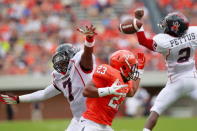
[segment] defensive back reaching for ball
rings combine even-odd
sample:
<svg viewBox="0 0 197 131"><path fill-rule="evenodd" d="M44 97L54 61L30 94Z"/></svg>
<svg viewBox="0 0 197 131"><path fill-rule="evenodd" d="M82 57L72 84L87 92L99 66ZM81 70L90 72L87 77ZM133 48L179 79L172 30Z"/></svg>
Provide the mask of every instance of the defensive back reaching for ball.
<svg viewBox="0 0 197 131"><path fill-rule="evenodd" d="M197 47L197 26L189 26L188 20L182 13L178 12L169 13L160 23L159 26L165 32L156 35L151 39L146 37L144 32L143 27L136 33L140 45L144 46L149 49L156 52L161 53L165 57L167 65L168 71L168 80L166 86L162 90L157 97L155 102L152 108L151 107L151 112L148 119L143 131L151 131L156 124L158 117L162 114L165 109L175 101L182 96L186 94L197 100L197 76L194 57L195 51ZM140 12L136 11L135 13L137 14Z"/></svg>

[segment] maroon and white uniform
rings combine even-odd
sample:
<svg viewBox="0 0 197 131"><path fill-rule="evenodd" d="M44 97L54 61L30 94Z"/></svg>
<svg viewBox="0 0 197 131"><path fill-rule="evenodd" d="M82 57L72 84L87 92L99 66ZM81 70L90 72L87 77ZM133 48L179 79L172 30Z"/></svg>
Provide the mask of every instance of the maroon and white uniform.
<svg viewBox="0 0 197 131"><path fill-rule="evenodd" d="M54 80L53 81L54 87L55 87L62 92L67 99L70 104L70 106L73 116L78 119L82 116L81 115L85 110L85 98L82 93L85 86L92 78L92 72L94 71L88 72L84 72L81 68L79 63L81 58L82 51L79 51L70 61L70 63L69 63L67 72L69 72L69 76L63 75L57 72L58 71L53 71Z"/></svg>
<svg viewBox="0 0 197 131"><path fill-rule="evenodd" d="M70 105L70 108L72 112L73 116L73 118L66 131L77 131L79 127L78 121L84 111L85 111L86 107L85 101L86 99L82 94L83 89L88 82L91 81L94 68L93 70L89 72L85 72L81 69L80 62L83 51L79 51L70 61L68 67L68 69L66 75L61 74L54 70L52 74L53 76L53 83L43 90L38 91L31 94L30 94L19 96L20 101L25 102L33 102L42 101L46 99L48 99L57 95L61 93L65 94L64 95L67 99ZM95 63L95 58L93 58L93 63ZM95 69L95 64L94 67Z"/></svg>
<svg viewBox="0 0 197 131"><path fill-rule="evenodd" d="M194 58L196 47L197 49L197 26L190 26L187 32L184 36L180 37L174 37L167 34L165 34L161 33L154 36L153 39L148 39L145 35L143 30L138 31L137 34L138 40L140 44L152 50L162 54L166 59L166 63L168 71L168 81L164 89L158 95L154 105L151 110L156 112L160 114L172 103L177 100L177 99L183 95L187 94L191 96L196 99L197 99L197 77Z"/></svg>
<svg viewBox="0 0 197 131"><path fill-rule="evenodd" d="M67 74L68 72L69 76L60 74L56 71L53 71L53 78L54 76L53 84L55 88L62 92L67 99L70 105L70 108L73 115L73 119L72 119L71 123L68 128L67 131L71 131L75 130L79 127L78 122L82 114L86 109L86 103L85 105L86 98L82 95L83 89L87 83L91 81L92 77L93 71L88 72L84 72L81 68L80 64L81 56L83 52L84 51L80 51L71 59L69 64L68 67Z"/></svg>

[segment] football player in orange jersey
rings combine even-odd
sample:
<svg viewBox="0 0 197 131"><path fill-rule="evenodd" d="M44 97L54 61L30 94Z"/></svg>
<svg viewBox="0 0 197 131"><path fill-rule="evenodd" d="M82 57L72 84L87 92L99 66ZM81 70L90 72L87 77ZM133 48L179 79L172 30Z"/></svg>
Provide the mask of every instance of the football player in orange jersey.
<svg viewBox="0 0 197 131"><path fill-rule="evenodd" d="M80 122L81 127L80 131L114 131L111 127L112 121L118 111L119 105L124 101L126 96L133 96L138 88L141 76L142 75L145 62L145 58L143 53L138 53L138 57L137 60L135 56L132 52L125 50L120 50L115 52L111 56L109 65L103 64L97 67L93 75L92 82L91 82L85 86L83 93L84 96L88 97L86 101L87 109L83 114L81 118L79 124ZM117 89L117 85L128 85L123 88Z"/></svg>

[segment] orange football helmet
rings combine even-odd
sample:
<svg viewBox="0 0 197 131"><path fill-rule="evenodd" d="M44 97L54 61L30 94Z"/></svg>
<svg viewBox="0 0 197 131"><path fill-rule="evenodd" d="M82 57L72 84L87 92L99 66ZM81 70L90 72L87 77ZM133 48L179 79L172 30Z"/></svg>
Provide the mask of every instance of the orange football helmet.
<svg viewBox="0 0 197 131"><path fill-rule="evenodd" d="M121 74L126 81L128 81L132 79L133 80L137 80L138 76L139 78L139 73L137 69L137 63L138 63L136 58L134 54L131 52L127 50L121 50L114 52L110 57L110 65L121 72Z"/></svg>

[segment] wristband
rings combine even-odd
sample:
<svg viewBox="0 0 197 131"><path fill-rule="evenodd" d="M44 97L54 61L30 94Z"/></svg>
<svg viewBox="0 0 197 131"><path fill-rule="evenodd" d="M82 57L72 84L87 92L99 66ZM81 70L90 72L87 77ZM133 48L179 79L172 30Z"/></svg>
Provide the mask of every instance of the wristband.
<svg viewBox="0 0 197 131"><path fill-rule="evenodd" d="M98 93L99 97L101 97L109 95L110 91L109 92L109 87L105 88L98 88Z"/></svg>
<svg viewBox="0 0 197 131"><path fill-rule="evenodd" d="M85 46L89 47L93 47L95 42L94 38L92 37L86 37L85 44Z"/></svg>
<svg viewBox="0 0 197 131"><path fill-rule="evenodd" d="M144 30L143 26L136 32L143 32Z"/></svg>

